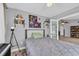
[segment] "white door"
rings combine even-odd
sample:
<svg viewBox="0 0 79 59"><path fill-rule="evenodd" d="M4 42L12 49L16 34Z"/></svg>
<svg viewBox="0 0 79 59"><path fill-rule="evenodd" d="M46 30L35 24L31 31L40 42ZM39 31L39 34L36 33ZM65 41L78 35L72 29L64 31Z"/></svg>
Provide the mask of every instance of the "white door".
<svg viewBox="0 0 79 59"><path fill-rule="evenodd" d="M53 40L54 39L58 40L58 21L56 20L51 19L50 22L50 36Z"/></svg>

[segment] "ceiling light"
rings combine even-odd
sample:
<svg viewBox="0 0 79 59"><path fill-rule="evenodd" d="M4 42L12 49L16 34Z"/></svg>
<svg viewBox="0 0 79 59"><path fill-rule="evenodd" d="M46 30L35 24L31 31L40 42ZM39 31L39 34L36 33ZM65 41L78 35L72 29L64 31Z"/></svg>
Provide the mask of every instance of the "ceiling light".
<svg viewBox="0 0 79 59"><path fill-rule="evenodd" d="M48 0L47 7L51 7L53 5L54 1L55 0Z"/></svg>
<svg viewBox="0 0 79 59"><path fill-rule="evenodd" d="M47 7L51 7L52 5L52 3L47 3Z"/></svg>

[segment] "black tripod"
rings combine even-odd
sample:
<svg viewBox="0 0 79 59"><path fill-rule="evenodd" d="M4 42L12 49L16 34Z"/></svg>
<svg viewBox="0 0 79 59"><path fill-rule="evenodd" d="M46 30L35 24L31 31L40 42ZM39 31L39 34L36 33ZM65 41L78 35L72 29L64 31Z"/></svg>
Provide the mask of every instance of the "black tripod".
<svg viewBox="0 0 79 59"><path fill-rule="evenodd" d="M14 38L16 42L19 52L20 50L18 43L16 39L16 37L14 33L14 29L11 29L12 33L11 32L10 43L12 47L12 43L11 42L13 38L13 36L14 34Z"/></svg>

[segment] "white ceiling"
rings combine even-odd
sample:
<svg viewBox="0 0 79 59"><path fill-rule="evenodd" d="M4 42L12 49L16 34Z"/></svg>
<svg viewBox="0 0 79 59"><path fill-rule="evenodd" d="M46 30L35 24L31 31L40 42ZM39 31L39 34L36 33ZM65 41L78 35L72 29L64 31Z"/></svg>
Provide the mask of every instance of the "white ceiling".
<svg viewBox="0 0 79 59"><path fill-rule="evenodd" d="M79 4L75 3L53 3L52 7L48 7L47 8L46 3L8 3L6 4L8 8L12 8L21 10L34 14L46 17L49 17L50 18L55 16L55 18L57 14L57 18L60 14L64 15L61 13L66 12L67 12L67 11L72 9L78 6L79 6Z"/></svg>
<svg viewBox="0 0 79 59"><path fill-rule="evenodd" d="M70 21L74 21L72 22L77 21L79 21L79 13L77 14L73 14L72 16L65 18L63 18L63 20Z"/></svg>
<svg viewBox="0 0 79 59"><path fill-rule="evenodd" d="M67 20L78 20L79 22L79 15L71 17L64 19Z"/></svg>

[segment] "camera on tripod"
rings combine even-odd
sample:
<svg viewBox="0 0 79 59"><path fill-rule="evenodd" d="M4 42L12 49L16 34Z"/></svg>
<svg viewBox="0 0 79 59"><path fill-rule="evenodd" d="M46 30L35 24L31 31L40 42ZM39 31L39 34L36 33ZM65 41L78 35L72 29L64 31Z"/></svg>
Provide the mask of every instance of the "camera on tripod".
<svg viewBox="0 0 79 59"><path fill-rule="evenodd" d="M14 31L14 27L11 27L11 31Z"/></svg>
<svg viewBox="0 0 79 59"><path fill-rule="evenodd" d="M20 50L19 45L15 35L14 30L16 28L12 27L11 28L11 33L12 31L10 39L10 44L12 45L11 41L12 41L14 35L14 38L16 42L19 52Z"/></svg>

